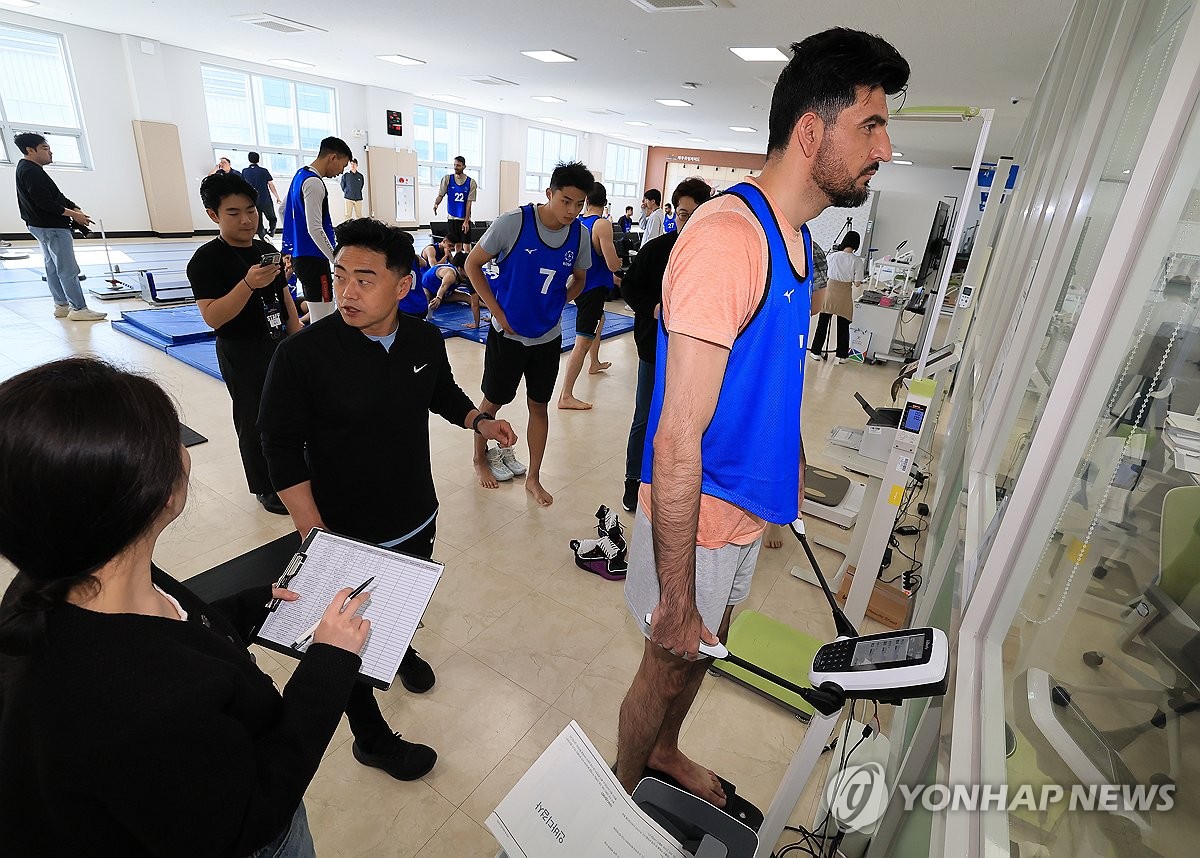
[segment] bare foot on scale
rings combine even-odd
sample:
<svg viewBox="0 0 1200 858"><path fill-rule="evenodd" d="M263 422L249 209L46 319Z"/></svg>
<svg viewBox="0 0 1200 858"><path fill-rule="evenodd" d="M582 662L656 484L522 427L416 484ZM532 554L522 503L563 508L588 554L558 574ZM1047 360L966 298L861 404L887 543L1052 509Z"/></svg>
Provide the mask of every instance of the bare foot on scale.
<svg viewBox="0 0 1200 858"><path fill-rule="evenodd" d="M612 366L611 362L604 361L592 365L589 369L589 374L597 374L606 371Z"/></svg>
<svg viewBox="0 0 1200 858"><path fill-rule="evenodd" d="M589 410L593 407L592 404L578 399L573 396L561 396L558 402L558 408L564 410Z"/></svg>
<svg viewBox="0 0 1200 858"><path fill-rule="evenodd" d="M485 461L474 460L473 464L480 485L485 488L492 489L498 488L499 483L493 474L487 462Z"/></svg>
<svg viewBox="0 0 1200 858"><path fill-rule="evenodd" d="M525 483L526 491L536 500L538 504L544 507L550 506L553 502L553 496L543 488L538 479L527 475Z"/></svg>
<svg viewBox="0 0 1200 858"><path fill-rule="evenodd" d="M763 546L769 549L778 549L782 547L783 543L783 531L781 526L772 523L767 525L763 538Z"/></svg>
<svg viewBox="0 0 1200 858"><path fill-rule="evenodd" d="M685 790L718 807L723 807L727 801L724 791L716 774L690 759L679 750L666 754L660 754L657 750L652 752L647 762L648 766L671 775Z"/></svg>

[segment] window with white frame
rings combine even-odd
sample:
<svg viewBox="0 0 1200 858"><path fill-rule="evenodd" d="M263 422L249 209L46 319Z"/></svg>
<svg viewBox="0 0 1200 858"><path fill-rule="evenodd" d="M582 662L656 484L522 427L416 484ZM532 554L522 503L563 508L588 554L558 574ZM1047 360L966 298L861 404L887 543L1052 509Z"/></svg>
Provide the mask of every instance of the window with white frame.
<svg viewBox="0 0 1200 858"><path fill-rule="evenodd" d="M550 176L558 163L573 161L577 156L578 139L575 135L534 127L528 127L527 154L525 172L525 191L530 192L540 191L549 187Z"/></svg>
<svg viewBox="0 0 1200 858"><path fill-rule="evenodd" d="M247 167L246 153L252 150L261 153L261 165L269 169L282 195L296 170L316 154L322 139L337 134L336 100L333 88L270 76L264 76L220 67L202 66L202 79L215 164L220 157L228 157L236 170Z"/></svg>
<svg viewBox="0 0 1200 858"><path fill-rule="evenodd" d="M643 179L642 151L638 148L619 144L608 143L606 151L605 183L610 198L622 198L637 199L639 195L638 189Z"/></svg>
<svg viewBox="0 0 1200 858"><path fill-rule="evenodd" d="M61 166L90 167L81 113L64 39L60 35L0 24L0 128L4 137L0 147L0 159L9 163L24 156L11 141L15 133L30 131L45 135L54 155L54 162Z"/></svg>
<svg viewBox="0 0 1200 858"><path fill-rule="evenodd" d="M443 176L453 171L453 159L460 155L466 160L465 174L471 177L477 184L481 184L483 153L483 118L477 115L446 110L417 104L413 111L413 143L418 159L418 185L438 187Z"/></svg>

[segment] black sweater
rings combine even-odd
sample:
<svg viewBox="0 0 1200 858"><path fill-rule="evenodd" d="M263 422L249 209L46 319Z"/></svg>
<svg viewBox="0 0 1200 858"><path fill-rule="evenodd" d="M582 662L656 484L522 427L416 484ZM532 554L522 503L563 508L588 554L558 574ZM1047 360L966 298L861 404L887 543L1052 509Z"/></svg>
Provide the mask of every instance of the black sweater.
<svg viewBox="0 0 1200 858"><path fill-rule="evenodd" d="M77 205L63 195L54 181L42 166L26 158L17 161L15 172L15 181L19 210L22 218L27 225L42 228L69 228L71 220L63 214L64 209L77 209Z"/></svg>
<svg viewBox="0 0 1200 858"><path fill-rule="evenodd" d="M245 856L267 844L287 826L317 768L344 709L360 663L359 655L328 645L312 645L281 695L250 657L241 634L261 620L270 588L259 587L209 607L162 571L154 569L153 582L177 599L188 614L187 622L133 614L103 614L65 604L48 615L46 645L31 657L4 662L5 680L0 689L0 853L9 856ZM22 585L20 575L9 591Z"/></svg>
<svg viewBox="0 0 1200 858"><path fill-rule="evenodd" d="M273 357L262 396L258 425L273 487L278 491L311 480L314 499L324 524L334 532L377 543L402 537L426 521L438 509L431 469L428 420L430 410L461 428L474 405L454 381L441 331L429 323L402 315L391 352L346 323L338 312L283 340Z"/></svg>
<svg viewBox="0 0 1200 858"><path fill-rule="evenodd" d="M634 335L639 358L653 364L656 358L657 332L658 323L654 316L654 308L662 302L662 285L670 254L680 233L676 231L654 238L640 249L621 283L621 295L635 313Z"/></svg>

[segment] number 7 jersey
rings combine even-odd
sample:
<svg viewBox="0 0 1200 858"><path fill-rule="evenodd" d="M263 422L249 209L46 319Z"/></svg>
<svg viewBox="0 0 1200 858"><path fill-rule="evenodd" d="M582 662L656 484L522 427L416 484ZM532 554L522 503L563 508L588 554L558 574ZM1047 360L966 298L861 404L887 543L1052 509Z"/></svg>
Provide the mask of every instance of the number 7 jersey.
<svg viewBox="0 0 1200 858"><path fill-rule="evenodd" d="M498 258L499 276L491 285L509 325L517 335L531 339L542 336L559 324L567 299L568 283L576 264L582 226L578 220L571 221L566 239L560 247L551 247L543 241L538 229L536 207L531 204L521 207L522 223L516 243L504 256Z"/></svg>

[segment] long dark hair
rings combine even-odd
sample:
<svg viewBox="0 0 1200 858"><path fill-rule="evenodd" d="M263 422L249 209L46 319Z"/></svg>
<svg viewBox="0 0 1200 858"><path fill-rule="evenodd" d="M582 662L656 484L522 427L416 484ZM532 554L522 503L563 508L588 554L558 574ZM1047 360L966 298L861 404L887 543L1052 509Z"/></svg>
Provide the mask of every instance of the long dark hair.
<svg viewBox="0 0 1200 858"><path fill-rule="evenodd" d="M183 475L178 415L168 395L153 381L92 358L72 358L52 362L19 374L0 385L0 553L16 566L19 574L0 607L0 651L13 655L27 654L39 639L47 612L62 604L72 589L82 584L99 585L92 574L147 531L160 514Z"/></svg>

